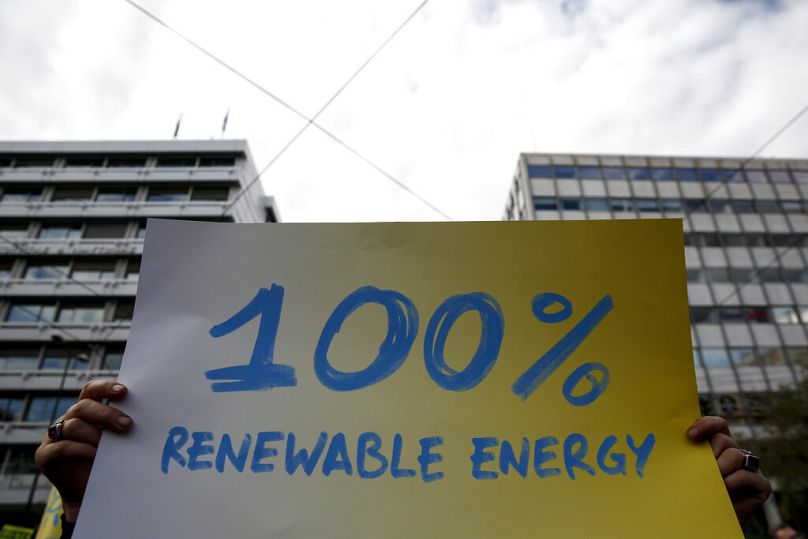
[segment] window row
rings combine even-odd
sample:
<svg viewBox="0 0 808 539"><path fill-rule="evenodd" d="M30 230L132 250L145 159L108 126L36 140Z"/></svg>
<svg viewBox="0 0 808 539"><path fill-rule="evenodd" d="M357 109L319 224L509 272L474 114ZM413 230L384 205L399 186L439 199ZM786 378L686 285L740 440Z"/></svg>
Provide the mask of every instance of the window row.
<svg viewBox="0 0 808 539"><path fill-rule="evenodd" d="M808 246L808 234L780 234L746 233L742 234L734 233L685 233L684 242L685 246L706 247L770 247L774 248L785 247L803 247Z"/></svg>
<svg viewBox="0 0 808 539"><path fill-rule="evenodd" d="M0 167L23 168L124 168L143 168L149 166L160 168L174 168L181 167L185 168L202 167L233 167L236 163L236 155L165 155L151 156L143 154L125 154L116 156L80 155L65 156L49 155L30 155L22 156L0 155Z"/></svg>
<svg viewBox="0 0 808 539"><path fill-rule="evenodd" d="M695 283L725 283L729 282L744 283L801 283L808 284L808 269L793 269L774 267L762 268L758 270L751 268L721 267L713 268L696 268L687 270L687 281Z"/></svg>
<svg viewBox="0 0 808 539"><path fill-rule="evenodd" d="M45 221L43 222L10 222L0 223L0 232L6 239L26 239L33 238L54 240L71 239L109 239L142 238L145 233L145 222L115 221L69 221L65 222L59 221Z"/></svg>
<svg viewBox="0 0 808 539"><path fill-rule="evenodd" d="M716 367L783 366L790 364L808 366L808 349L795 347L782 349L778 347L765 347L753 348L745 347L735 348L703 347L694 349L694 358L696 365L701 365L706 368Z"/></svg>
<svg viewBox="0 0 808 539"><path fill-rule="evenodd" d="M691 323L747 322L756 323L795 324L804 323L808 324L808 306L736 307L721 306L719 307L690 307L690 313Z"/></svg>
<svg viewBox="0 0 808 539"><path fill-rule="evenodd" d="M45 302L23 301L14 301L9 304L4 318L5 322L18 323L27 323L44 322L70 324L89 324L131 320L134 304L134 299L98 300L65 300Z"/></svg>
<svg viewBox="0 0 808 539"><path fill-rule="evenodd" d="M107 258L48 259L20 259L16 264L14 259L0 259L0 279L9 278L18 278L32 280L48 280L71 279L87 281L94 280L123 279L133 279L138 277L140 269L140 258L127 259Z"/></svg>
<svg viewBox="0 0 808 539"><path fill-rule="evenodd" d="M65 368L75 370L97 369L108 370L119 370L124 350L123 345L105 343L104 346L91 343L65 343L59 344L34 345L30 344L6 345L0 351L0 370L8 371L57 370L62 372Z"/></svg>
<svg viewBox="0 0 808 539"><path fill-rule="evenodd" d="M24 474L32 474L36 472L35 455L38 445L7 445L0 447L0 476Z"/></svg>
<svg viewBox="0 0 808 539"><path fill-rule="evenodd" d="M618 198L534 197L534 210L539 211L554 211L565 210L569 211L658 213L663 212L680 213L707 212L746 214L754 213L769 214L794 213L808 213L808 202L800 201L781 201L706 199L657 199L653 198L641 199Z"/></svg>
<svg viewBox="0 0 808 539"><path fill-rule="evenodd" d="M64 414L70 406L76 402L78 395L53 395L20 394L12 396L3 395L0 399L0 422L35 422L48 423Z"/></svg>
<svg viewBox="0 0 808 539"><path fill-rule="evenodd" d="M51 188L38 186L22 186L4 187L0 192L0 202L11 203L43 201L57 203L96 202L103 203L146 202L185 202L228 201L230 186L214 185L166 185L142 187L134 186L95 186L81 185L79 186L56 186Z"/></svg>
<svg viewBox="0 0 808 539"><path fill-rule="evenodd" d="M760 419L766 417L778 397L777 392L747 392L742 395L731 393L713 393L709 394L703 393L699 394L699 403L702 416L720 416L726 419Z"/></svg>
<svg viewBox="0 0 808 539"><path fill-rule="evenodd" d="M737 182L741 181L787 183L794 180L799 182L808 183L808 170L753 170L702 168L651 167L583 166L553 165L533 165L527 164L528 178L586 179L629 180L690 181L719 182L726 181Z"/></svg>

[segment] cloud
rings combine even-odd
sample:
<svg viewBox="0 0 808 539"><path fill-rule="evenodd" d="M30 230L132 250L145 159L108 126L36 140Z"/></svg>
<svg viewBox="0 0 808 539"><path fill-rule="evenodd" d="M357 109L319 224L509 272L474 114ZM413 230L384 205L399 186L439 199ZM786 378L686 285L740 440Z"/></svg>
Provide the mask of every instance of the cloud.
<svg viewBox="0 0 808 539"><path fill-rule="evenodd" d="M748 155L803 105L808 72L801 68L808 45L808 4L796 1L666 1L590 0L586 1L478 0L471 2L431 2L318 119L324 127L457 219L499 219L516 161L520 151L715 154ZM232 109L227 136L248 139L259 166L267 162L305 122L122 3L88 2L45 4L15 0L0 6L0 68L15 75L0 92L0 138L169 138L179 113L184 113L181 139L218 136L225 110ZM175 0L149 2L147 7L309 116L313 114L417 4L411 0L271 3ZM285 219L294 221L441 220L439 216L316 129L309 129L264 177L264 189L277 197ZM806 117L767 151L768 155L805 156Z"/></svg>

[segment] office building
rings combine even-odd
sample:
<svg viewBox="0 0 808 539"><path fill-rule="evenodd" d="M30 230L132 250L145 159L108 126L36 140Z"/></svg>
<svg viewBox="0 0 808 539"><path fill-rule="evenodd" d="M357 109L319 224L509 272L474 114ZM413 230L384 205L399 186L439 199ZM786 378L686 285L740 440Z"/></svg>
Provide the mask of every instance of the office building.
<svg viewBox="0 0 808 539"><path fill-rule="evenodd" d="M137 284L146 220L151 217L254 223L279 220L273 198L264 196L260 182L251 182L257 175L246 141L214 140L206 141L90 142L0 142L0 523L35 525L51 486L35 472L33 454L49 423L75 401L81 386L91 379L116 377L129 330Z"/></svg>
<svg viewBox="0 0 808 539"><path fill-rule="evenodd" d="M719 157L685 157L521 153L504 213L507 220L630 219L671 217L683 219L685 254L695 367L702 413L727 417L736 436L755 437L774 393L801 380L808 362L808 159L739 159Z"/></svg>

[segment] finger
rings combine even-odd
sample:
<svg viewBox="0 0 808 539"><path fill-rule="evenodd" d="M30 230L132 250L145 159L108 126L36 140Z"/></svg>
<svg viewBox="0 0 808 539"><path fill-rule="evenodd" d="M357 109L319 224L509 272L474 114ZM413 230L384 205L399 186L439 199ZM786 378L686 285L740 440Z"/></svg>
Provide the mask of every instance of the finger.
<svg viewBox="0 0 808 539"><path fill-rule="evenodd" d="M771 487L769 481L758 471L753 472L748 470L741 469L734 472L724 478L724 482L730 497L734 500L740 500L744 498L753 498L757 500L761 503L767 499L771 491Z"/></svg>
<svg viewBox="0 0 808 539"><path fill-rule="evenodd" d="M78 402L69 408L63 417L65 421L72 418L77 418L97 427L108 429L118 432L125 432L131 428L132 420L124 413L120 410L90 399L83 399Z"/></svg>
<svg viewBox="0 0 808 539"><path fill-rule="evenodd" d="M735 439L723 433L719 433L709 438L709 443L712 449L714 455L717 459L726 451L731 449L734 450L740 450L739 445Z"/></svg>
<svg viewBox="0 0 808 539"><path fill-rule="evenodd" d="M79 399L90 399L100 401L103 399L115 400L119 400L125 396L127 392L127 387L114 380L93 380L84 385L80 394Z"/></svg>
<svg viewBox="0 0 808 539"><path fill-rule="evenodd" d="M731 447L724 450L717 458L718 467L721 472L722 477L726 477L736 471L742 469L743 461L744 460L742 451L739 448Z"/></svg>
<svg viewBox="0 0 808 539"><path fill-rule="evenodd" d="M63 440L55 443L40 446L35 455L35 461L38 468L44 472L48 471L63 465L63 461L76 459L92 461L95 457L97 448L91 445L69 440Z"/></svg>
<svg viewBox="0 0 808 539"><path fill-rule="evenodd" d="M68 440L83 443L94 446L98 445L102 433L102 429L83 420L78 418L70 418L65 421L62 432L64 440Z"/></svg>
<svg viewBox="0 0 808 539"><path fill-rule="evenodd" d="M763 502L756 498L743 498L738 500L733 500L732 505L738 519L741 524L742 524L761 506Z"/></svg>
<svg viewBox="0 0 808 539"><path fill-rule="evenodd" d="M729 426L724 418L713 416L706 416L695 421L687 431L687 435L692 441L699 442L709 439L715 435L720 433L731 437Z"/></svg>

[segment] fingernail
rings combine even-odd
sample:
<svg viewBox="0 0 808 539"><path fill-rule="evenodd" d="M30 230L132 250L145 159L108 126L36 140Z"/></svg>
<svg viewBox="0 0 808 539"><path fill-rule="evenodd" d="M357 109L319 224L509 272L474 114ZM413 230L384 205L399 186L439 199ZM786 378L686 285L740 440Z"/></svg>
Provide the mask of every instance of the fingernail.
<svg viewBox="0 0 808 539"><path fill-rule="evenodd" d="M700 433L699 429L695 427L691 427L687 432L688 436L692 439L696 439L698 438Z"/></svg>
<svg viewBox="0 0 808 539"><path fill-rule="evenodd" d="M120 393L124 391L124 386L119 384L117 384L112 387L112 392L115 393Z"/></svg>
<svg viewBox="0 0 808 539"><path fill-rule="evenodd" d="M130 424L131 426L132 420L128 417L124 416L120 416L117 420L119 426L124 427L124 428L129 426Z"/></svg>

